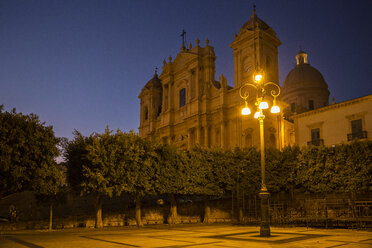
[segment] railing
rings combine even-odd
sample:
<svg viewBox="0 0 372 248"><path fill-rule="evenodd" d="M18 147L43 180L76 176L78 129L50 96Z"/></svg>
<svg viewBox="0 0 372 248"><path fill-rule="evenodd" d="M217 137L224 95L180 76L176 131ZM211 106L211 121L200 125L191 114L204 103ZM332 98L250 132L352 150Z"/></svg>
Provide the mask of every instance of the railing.
<svg viewBox="0 0 372 248"><path fill-rule="evenodd" d="M350 141L356 139L366 139L367 137L367 131L362 131L360 132L347 134L347 138L349 142Z"/></svg>
<svg viewBox="0 0 372 248"><path fill-rule="evenodd" d="M312 140L307 142L307 145L311 145L318 146L324 145L324 140L322 139L314 139Z"/></svg>

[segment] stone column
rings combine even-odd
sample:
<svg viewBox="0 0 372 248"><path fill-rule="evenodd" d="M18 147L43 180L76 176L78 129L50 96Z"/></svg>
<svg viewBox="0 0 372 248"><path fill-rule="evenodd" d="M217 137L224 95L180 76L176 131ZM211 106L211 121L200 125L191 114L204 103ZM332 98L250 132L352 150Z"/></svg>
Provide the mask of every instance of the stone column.
<svg viewBox="0 0 372 248"><path fill-rule="evenodd" d="M187 134L188 138L187 136L188 140L187 145L188 149L191 149L191 129L188 129Z"/></svg>
<svg viewBox="0 0 372 248"><path fill-rule="evenodd" d="M198 126L196 128L196 138L195 142L196 144L200 144L201 142L200 143L201 139L201 128L202 127Z"/></svg>
<svg viewBox="0 0 372 248"><path fill-rule="evenodd" d="M168 110L171 110L173 106L172 105L172 101L173 95L172 96L172 91L171 87L172 89L172 84L170 81L168 84Z"/></svg>
<svg viewBox="0 0 372 248"><path fill-rule="evenodd" d="M226 144L225 143L225 138L226 132L225 127L225 123L223 120L221 123L220 131L221 147L221 148L225 148Z"/></svg>
<svg viewBox="0 0 372 248"><path fill-rule="evenodd" d="M206 125L205 127L204 134L205 135L204 138L205 147L209 147L209 126Z"/></svg>

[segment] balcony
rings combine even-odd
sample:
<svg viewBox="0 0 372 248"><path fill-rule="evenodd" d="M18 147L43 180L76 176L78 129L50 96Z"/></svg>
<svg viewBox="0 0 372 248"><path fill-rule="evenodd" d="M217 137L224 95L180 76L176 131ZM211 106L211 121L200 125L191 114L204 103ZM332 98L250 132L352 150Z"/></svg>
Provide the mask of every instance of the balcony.
<svg viewBox="0 0 372 248"><path fill-rule="evenodd" d="M350 141L356 139L367 139L367 131L362 131L360 132L359 132L347 134L347 138L349 142Z"/></svg>
<svg viewBox="0 0 372 248"><path fill-rule="evenodd" d="M322 139L314 139L312 140L307 142L307 145L321 146L324 145L324 140Z"/></svg>

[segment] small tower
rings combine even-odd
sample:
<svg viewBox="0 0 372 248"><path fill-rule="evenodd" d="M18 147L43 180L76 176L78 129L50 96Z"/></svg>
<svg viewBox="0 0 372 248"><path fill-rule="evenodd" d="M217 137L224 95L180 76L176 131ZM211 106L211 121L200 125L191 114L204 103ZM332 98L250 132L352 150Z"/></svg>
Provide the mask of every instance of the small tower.
<svg viewBox="0 0 372 248"><path fill-rule="evenodd" d="M158 77L157 73L157 69L155 69L155 73L152 79L148 81L138 97L140 100L140 123L139 132L140 136L148 135L152 135L156 130L158 118L162 110L162 86L161 81Z"/></svg>

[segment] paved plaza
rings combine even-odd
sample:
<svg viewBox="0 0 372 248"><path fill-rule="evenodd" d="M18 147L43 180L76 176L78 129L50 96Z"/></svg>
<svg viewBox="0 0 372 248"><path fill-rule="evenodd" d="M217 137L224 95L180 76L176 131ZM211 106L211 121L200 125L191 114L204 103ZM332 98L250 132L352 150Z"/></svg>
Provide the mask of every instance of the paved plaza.
<svg viewBox="0 0 372 248"><path fill-rule="evenodd" d="M10 247L15 248L27 247L34 248L51 247L49 248L72 247L86 248L101 247L160 247L164 248L201 247L270 247L325 247L329 248L334 247L340 248L349 247L372 247L372 232L367 230L361 231L357 230L288 228L271 227L272 236L268 238L259 237L259 227L236 226L225 224L206 225L198 224L196 225L190 224L188 225L177 225L172 227L165 225L153 226L149 226L139 229L134 227L110 228L100 230L86 229L55 230L51 232L44 230L34 230L7 232L1 233L0 240L0 248Z"/></svg>

